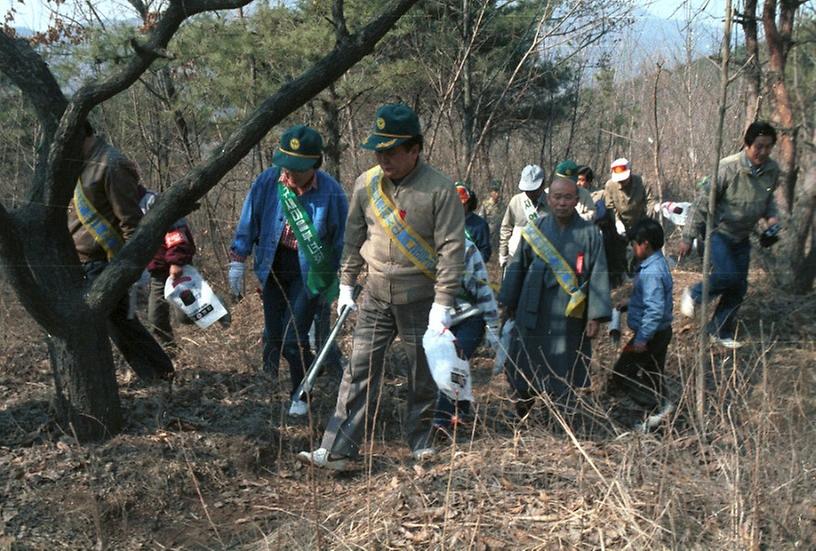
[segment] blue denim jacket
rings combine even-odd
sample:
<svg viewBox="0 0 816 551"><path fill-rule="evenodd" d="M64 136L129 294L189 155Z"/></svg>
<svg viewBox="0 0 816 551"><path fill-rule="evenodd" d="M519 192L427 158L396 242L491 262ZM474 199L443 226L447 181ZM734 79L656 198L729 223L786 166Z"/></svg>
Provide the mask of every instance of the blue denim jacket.
<svg viewBox="0 0 816 551"><path fill-rule="evenodd" d="M286 221L277 190L280 168L273 166L261 173L252 185L244 203L231 248L232 254L245 259L254 249L255 259L254 270L263 288L269 275ZM336 180L323 171L317 171L317 187L297 197L311 219L322 242L332 248L334 269L338 269L343 246L344 231L348 212L348 202L345 192ZM301 274L305 284L309 268L304 254L299 250Z"/></svg>
<svg viewBox="0 0 816 551"><path fill-rule="evenodd" d="M668 265L661 251L657 251L641 262L633 283L634 288L629 303L627 321L629 326L635 333L635 344L645 344L653 337L656 332L670 327L673 318L672 313L673 304L672 297L673 282Z"/></svg>

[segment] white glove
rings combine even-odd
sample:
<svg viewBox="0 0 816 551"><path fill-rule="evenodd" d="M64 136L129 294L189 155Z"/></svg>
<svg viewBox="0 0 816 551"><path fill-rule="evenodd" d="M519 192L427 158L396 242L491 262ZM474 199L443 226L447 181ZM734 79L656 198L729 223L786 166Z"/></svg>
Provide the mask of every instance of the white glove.
<svg viewBox="0 0 816 551"><path fill-rule="evenodd" d="M349 307L353 311L357 309L353 295L353 286L349 285L341 285L339 287L339 293L337 301L337 312L339 316L345 307Z"/></svg>
<svg viewBox="0 0 816 551"><path fill-rule="evenodd" d="M501 255L500 254L499 259L500 268L504 268L504 266L508 263L509 259L509 256L505 255Z"/></svg>
<svg viewBox="0 0 816 551"><path fill-rule="evenodd" d="M498 351L499 347L500 332L500 328L498 322L494 324L487 324L486 329L486 333L485 337L489 345L494 351Z"/></svg>
<svg viewBox="0 0 816 551"><path fill-rule="evenodd" d="M428 328L441 333L450 326L451 320L450 308L446 306L437 303L433 303L429 315L428 324Z"/></svg>
<svg viewBox="0 0 816 551"><path fill-rule="evenodd" d="M243 295L244 291L244 280L245 266L243 262L235 261L231 261L229 264L228 277L229 287L232 295L237 297Z"/></svg>
<svg viewBox="0 0 816 551"><path fill-rule="evenodd" d="M616 218L615 223L616 230L619 235L623 237L627 236L626 235L626 229L624 225L621 220Z"/></svg>

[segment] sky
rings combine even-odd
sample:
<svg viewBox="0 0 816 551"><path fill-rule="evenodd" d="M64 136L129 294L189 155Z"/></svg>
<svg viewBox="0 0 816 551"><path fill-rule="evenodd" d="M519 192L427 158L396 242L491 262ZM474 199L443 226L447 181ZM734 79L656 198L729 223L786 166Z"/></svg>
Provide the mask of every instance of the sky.
<svg viewBox="0 0 816 551"><path fill-rule="evenodd" d="M56 4L41 0L0 0L0 6L3 16L12 6L18 11L15 20L15 27L26 27L33 30L42 31L48 26L49 16ZM641 8L658 17L680 19L685 17L684 3L678 0L653 0L645 2L636 2ZM725 0L690 0L695 12L701 10L705 13L704 20L712 23L721 21L724 8ZM93 2L99 12L114 18L117 14L126 14L131 17L134 11L126 4L125 0L98 0ZM59 8L61 13L70 14L72 11L70 7L74 3L69 0Z"/></svg>
<svg viewBox="0 0 816 551"><path fill-rule="evenodd" d="M645 8L645 9L654 15L663 18L684 19L685 15L684 2L676 0L655 0ZM725 0L691 0L691 5L694 12L700 11L704 12L705 16L713 19L717 21L721 21L723 17L725 6ZM733 0L734 6L738 4L738 0Z"/></svg>

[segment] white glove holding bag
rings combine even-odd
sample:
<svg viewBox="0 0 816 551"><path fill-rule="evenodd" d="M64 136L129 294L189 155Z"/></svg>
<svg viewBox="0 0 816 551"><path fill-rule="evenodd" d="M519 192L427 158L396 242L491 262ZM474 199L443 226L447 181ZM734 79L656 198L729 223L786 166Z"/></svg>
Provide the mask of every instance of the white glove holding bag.
<svg viewBox="0 0 816 551"><path fill-rule="evenodd" d="M229 263L228 276L228 281L231 294L236 297L244 295L244 282L245 266L243 262L236 261L232 261Z"/></svg>
<svg viewBox="0 0 816 551"><path fill-rule="evenodd" d="M350 285L343 285L342 283L339 287L339 293L337 301L337 312L339 316L345 307L349 307L353 311L357 309L353 295L354 287Z"/></svg>
<svg viewBox="0 0 816 551"><path fill-rule="evenodd" d="M428 328L441 333L450 326L451 320L450 308L446 306L437 303L433 303L429 314L428 323Z"/></svg>

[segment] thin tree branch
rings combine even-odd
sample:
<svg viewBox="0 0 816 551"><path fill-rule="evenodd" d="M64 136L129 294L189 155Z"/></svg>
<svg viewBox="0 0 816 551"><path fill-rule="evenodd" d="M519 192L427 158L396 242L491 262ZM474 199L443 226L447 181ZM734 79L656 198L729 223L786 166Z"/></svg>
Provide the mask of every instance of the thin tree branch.
<svg viewBox="0 0 816 551"><path fill-rule="evenodd" d="M334 0L332 11L333 19L333 25L335 30L337 44L342 44L349 38L349 34L344 13L344 0Z"/></svg>

